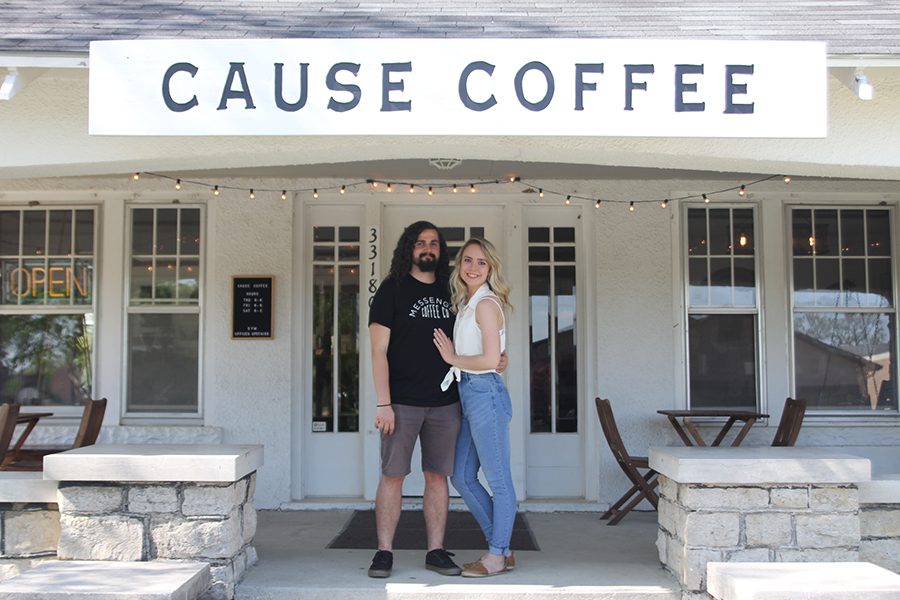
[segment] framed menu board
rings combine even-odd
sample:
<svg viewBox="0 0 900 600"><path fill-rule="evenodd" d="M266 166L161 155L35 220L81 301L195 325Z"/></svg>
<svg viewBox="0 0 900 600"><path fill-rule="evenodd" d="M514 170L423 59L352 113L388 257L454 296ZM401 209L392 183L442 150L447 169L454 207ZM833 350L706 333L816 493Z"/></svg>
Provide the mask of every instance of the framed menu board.
<svg viewBox="0 0 900 600"><path fill-rule="evenodd" d="M273 324L274 276L270 275L244 276L232 276L233 281L232 290L233 294L232 311L232 339L270 339L274 337Z"/></svg>

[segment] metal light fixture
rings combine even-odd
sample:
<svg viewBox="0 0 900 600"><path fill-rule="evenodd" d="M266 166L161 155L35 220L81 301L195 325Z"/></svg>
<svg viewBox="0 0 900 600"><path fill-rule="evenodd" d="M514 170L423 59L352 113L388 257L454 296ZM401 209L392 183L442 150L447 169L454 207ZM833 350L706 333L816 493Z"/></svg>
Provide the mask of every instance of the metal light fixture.
<svg viewBox="0 0 900 600"><path fill-rule="evenodd" d="M861 71L856 71L854 78L854 88L857 95L861 100L872 100L874 95L874 86L869 81L865 73Z"/></svg>

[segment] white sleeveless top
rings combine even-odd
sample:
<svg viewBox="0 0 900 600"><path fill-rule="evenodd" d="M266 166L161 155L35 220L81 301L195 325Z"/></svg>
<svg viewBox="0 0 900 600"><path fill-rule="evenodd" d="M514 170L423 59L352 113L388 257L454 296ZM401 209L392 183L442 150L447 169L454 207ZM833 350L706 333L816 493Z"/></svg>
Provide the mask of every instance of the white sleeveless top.
<svg viewBox="0 0 900 600"><path fill-rule="evenodd" d="M505 331L505 315L503 315L502 304L486 283L476 291L466 304L460 307L454 326L453 343L457 354L463 356L471 356L483 354L482 333L476 319L476 307L481 300L493 301L501 308L500 351L504 352L506 348ZM448 389L454 378L459 382L461 371L478 374L495 372L495 369L477 370L460 369L456 367L451 367L440 386L442 390Z"/></svg>

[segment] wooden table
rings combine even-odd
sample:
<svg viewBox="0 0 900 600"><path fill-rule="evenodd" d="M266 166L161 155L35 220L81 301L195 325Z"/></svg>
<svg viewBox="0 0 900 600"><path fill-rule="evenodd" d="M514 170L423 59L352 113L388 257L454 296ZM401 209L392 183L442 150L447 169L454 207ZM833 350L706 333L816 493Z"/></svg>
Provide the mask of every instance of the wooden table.
<svg viewBox="0 0 900 600"><path fill-rule="evenodd" d="M16 459L20 450L28 437L41 418L45 417L49 417L54 414L50 412L28 413L19 412L17 419L17 424L25 424L26 426L20 435L15 444L8 454L7 459L2 462L8 464Z"/></svg>
<svg viewBox="0 0 900 600"><path fill-rule="evenodd" d="M726 419L711 445L719 446L735 423L740 421L744 424L730 446L734 447L739 446L757 419L768 418L768 414L753 411L733 409L692 409L688 410L659 410L658 413L666 416L678 435L686 446L708 446L700 434L692 419L699 418L713 418Z"/></svg>

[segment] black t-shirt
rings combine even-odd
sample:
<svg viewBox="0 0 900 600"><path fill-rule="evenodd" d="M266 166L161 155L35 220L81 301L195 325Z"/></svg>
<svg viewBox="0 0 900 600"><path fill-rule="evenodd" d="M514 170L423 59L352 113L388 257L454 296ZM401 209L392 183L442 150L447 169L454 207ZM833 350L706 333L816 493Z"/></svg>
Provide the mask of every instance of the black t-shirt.
<svg viewBox="0 0 900 600"><path fill-rule="evenodd" d="M455 315L451 311L449 290L446 282L424 283L407 274L401 281L390 279L383 281L373 299L369 314L369 324L377 323L391 329L387 355L389 367L389 382L392 402L398 404L429 407L449 405L459 400L455 383L444 393L439 386L450 367L442 359L433 342L433 329L440 327L448 336L452 336Z"/></svg>

